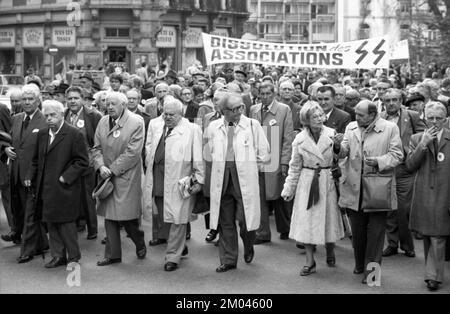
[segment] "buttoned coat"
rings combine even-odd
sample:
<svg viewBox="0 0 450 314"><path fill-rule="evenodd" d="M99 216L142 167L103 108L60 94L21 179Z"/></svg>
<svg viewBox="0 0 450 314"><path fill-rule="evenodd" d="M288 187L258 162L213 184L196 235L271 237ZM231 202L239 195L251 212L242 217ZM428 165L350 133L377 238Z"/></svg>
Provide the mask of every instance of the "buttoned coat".
<svg viewBox="0 0 450 314"><path fill-rule="evenodd" d="M411 136L422 132L426 129L426 125L423 120L420 119L420 114L414 111L408 110L405 108L400 109L400 114L397 125L399 127L400 135L402 142L403 149L404 155L404 159L406 159L409 153L409 148ZM387 113L383 111L380 115L383 119L387 119Z"/></svg>
<svg viewBox="0 0 450 314"><path fill-rule="evenodd" d="M295 195L293 210L290 228L290 238L302 243L310 244L323 245L326 243L334 243L344 237L344 231L341 217L337 201L337 193L335 184L330 169L323 169L319 174L319 202L308 209L307 208L311 186L315 171L318 167L329 168L333 165L333 137L336 133L334 129L324 127L317 143L313 139L308 129L303 130L295 139L293 143L292 156L289 166L289 173L284 186L284 191L289 195Z"/></svg>
<svg viewBox="0 0 450 314"><path fill-rule="evenodd" d="M391 172L393 179L393 183L391 187L391 195L385 195L391 198L392 209L397 209L397 201L394 168L398 166L403 160L403 150L398 127L393 123L387 121L381 118L377 117L375 121L362 133L356 122L352 122L347 126L339 155L340 158L348 157L342 166L342 176L340 180L340 192L339 207L359 211L362 165L363 159L365 154L369 157L376 157L379 171L384 173ZM366 166L364 171L372 171L374 168Z"/></svg>
<svg viewBox="0 0 450 314"><path fill-rule="evenodd" d="M254 105L250 110L250 118L257 120L260 122L266 134L270 147L271 154L270 165L268 165L267 170L264 174L265 178L265 182L266 200L276 200L280 198L284 183L284 179L282 175L281 165L288 165L292 154L292 144L294 137L292 114L291 110L288 105L278 102L275 100L267 113L263 116L261 104Z"/></svg>
<svg viewBox="0 0 450 314"><path fill-rule="evenodd" d="M22 127L26 115L24 112L17 114L12 117L12 126L11 130L12 140L12 145L15 149L17 156L16 160L11 162L11 179L12 185L17 184L19 181L23 183L31 165L31 164L37 141L37 135L40 130L48 127L44 116L40 110L38 109L33 116L29 123L27 130L22 133Z"/></svg>
<svg viewBox="0 0 450 314"><path fill-rule="evenodd" d="M136 219L141 217L142 211L142 189L141 185L142 175L142 151L144 143L144 120L139 116L130 112L126 108L124 113L115 126L110 131L109 120L109 115L102 117L98 125L95 135L93 153L94 166L97 171L103 166L108 167L114 175L111 181L114 186L113 192L105 199L99 201L98 210L98 214L109 220L120 221L127 221Z"/></svg>
<svg viewBox="0 0 450 314"><path fill-rule="evenodd" d="M183 117L179 123L166 138L165 146L164 175L164 220L166 223L181 224L185 224L189 222L195 201L195 195L184 199L180 191L178 182L182 179L193 175L199 184L204 184L204 179L205 175L202 151L202 134L201 129L198 125L191 123ZM147 138L146 149L146 157L147 171L145 179L144 200L144 220L151 221L153 215L157 214L160 210L156 208L153 198L153 185L158 183L153 181L153 168L156 150L161 139L164 135L165 123L162 117L158 117L150 122Z"/></svg>
<svg viewBox="0 0 450 314"><path fill-rule="evenodd" d="M77 129L65 122L59 131L56 135L51 145L49 145L49 128L44 128L38 132L36 148L34 152L31 166L27 175L27 180L32 180L39 200L43 200L37 202L37 217L42 217L43 222L62 223L74 222L79 216L82 204L81 199L82 188L81 183L81 178L84 172L88 169L89 161L87 150L83 138L83 134ZM63 177L65 184L59 181L59 177Z"/></svg>
<svg viewBox="0 0 450 314"><path fill-rule="evenodd" d="M248 231L253 231L259 229L261 213L260 209L258 169L263 170L263 164L269 161L270 157L270 152L269 145L263 130L258 121L246 117L242 115L238 124L235 129L233 140L233 147L235 155L236 168L239 180L246 223ZM205 135L211 153L212 161L210 196L211 200L210 209L210 225L211 229L217 230L219 219L220 207L225 171L225 165L227 150L227 128L223 117L220 119L212 122L206 130Z"/></svg>
<svg viewBox="0 0 450 314"><path fill-rule="evenodd" d="M408 170L415 173L415 177L411 210L410 215L410 229L426 236L450 236L450 134L450 130L444 129L439 146L438 154L435 150L433 142L426 146L420 144L424 133L412 135L410 146L410 152L407 158L406 163Z"/></svg>
<svg viewBox="0 0 450 314"><path fill-rule="evenodd" d="M327 120L324 124L326 126L334 129L339 133L344 133L348 124L351 122L351 115L346 112L335 107L332 111L329 118Z"/></svg>

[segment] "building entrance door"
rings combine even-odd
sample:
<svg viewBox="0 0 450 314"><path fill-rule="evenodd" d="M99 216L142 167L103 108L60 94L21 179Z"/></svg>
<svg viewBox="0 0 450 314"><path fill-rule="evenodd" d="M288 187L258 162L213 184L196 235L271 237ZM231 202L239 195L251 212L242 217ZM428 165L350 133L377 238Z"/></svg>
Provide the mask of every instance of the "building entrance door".
<svg viewBox="0 0 450 314"><path fill-rule="evenodd" d="M114 67L122 67L124 71L125 70L129 71L130 69L130 54L127 50L126 47L110 47L105 51L104 55L104 59L109 68Z"/></svg>

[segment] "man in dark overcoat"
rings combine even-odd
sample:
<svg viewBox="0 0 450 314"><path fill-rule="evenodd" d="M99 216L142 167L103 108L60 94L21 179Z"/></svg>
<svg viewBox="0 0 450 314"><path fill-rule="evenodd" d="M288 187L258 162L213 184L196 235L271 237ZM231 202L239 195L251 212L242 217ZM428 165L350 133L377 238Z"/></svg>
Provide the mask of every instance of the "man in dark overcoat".
<svg viewBox="0 0 450 314"><path fill-rule="evenodd" d="M434 291L438 290L443 281L444 274L446 242L450 234L450 196L449 192L450 186L450 131L444 128L447 111L445 106L438 102L431 102L426 105L425 114L426 121L429 128L423 133L412 135L409 155L406 161L407 170L416 173L415 183L410 216L410 229L423 235L425 260L425 281L429 290Z"/></svg>
<svg viewBox="0 0 450 314"><path fill-rule="evenodd" d="M47 223L50 248L53 259L44 266L47 268L53 268L73 262L79 262L81 255L77 238L77 230L76 221L79 216L82 205L82 177L89 165L88 156L82 133L76 128L64 122L64 106L57 101L51 100L43 102L43 111L49 128L38 131L36 147L30 170L25 181L26 186L33 189L37 198L36 215L41 216L43 221Z"/></svg>

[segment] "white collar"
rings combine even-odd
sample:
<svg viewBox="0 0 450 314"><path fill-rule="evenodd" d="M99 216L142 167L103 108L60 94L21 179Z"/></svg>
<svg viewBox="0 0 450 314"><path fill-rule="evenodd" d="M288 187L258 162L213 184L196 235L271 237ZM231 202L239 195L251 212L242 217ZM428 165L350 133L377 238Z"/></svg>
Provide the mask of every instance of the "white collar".
<svg viewBox="0 0 450 314"><path fill-rule="evenodd" d="M64 121L63 121L57 131L53 133L53 132L50 128L49 131L49 135L52 137L56 136L60 131L63 125L64 125Z"/></svg>
<svg viewBox="0 0 450 314"><path fill-rule="evenodd" d="M31 115L29 115L30 119L31 121L38 110L37 108ZM28 115L26 113L23 119L24 122L25 120Z"/></svg>

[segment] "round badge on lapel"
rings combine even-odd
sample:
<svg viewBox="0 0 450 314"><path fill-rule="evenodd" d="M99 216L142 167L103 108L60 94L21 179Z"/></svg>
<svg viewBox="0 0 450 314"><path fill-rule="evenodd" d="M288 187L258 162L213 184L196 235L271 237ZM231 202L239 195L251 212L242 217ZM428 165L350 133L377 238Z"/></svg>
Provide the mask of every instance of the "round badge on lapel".
<svg viewBox="0 0 450 314"><path fill-rule="evenodd" d="M116 130L118 131L114 131L113 136L114 138L118 138L120 135L120 131Z"/></svg>
<svg viewBox="0 0 450 314"><path fill-rule="evenodd" d="M78 128L82 128L86 125L85 124L84 120L78 120L77 125Z"/></svg>
<svg viewBox="0 0 450 314"><path fill-rule="evenodd" d="M443 162L445 160L445 156L442 152L438 154L437 159L439 162Z"/></svg>

